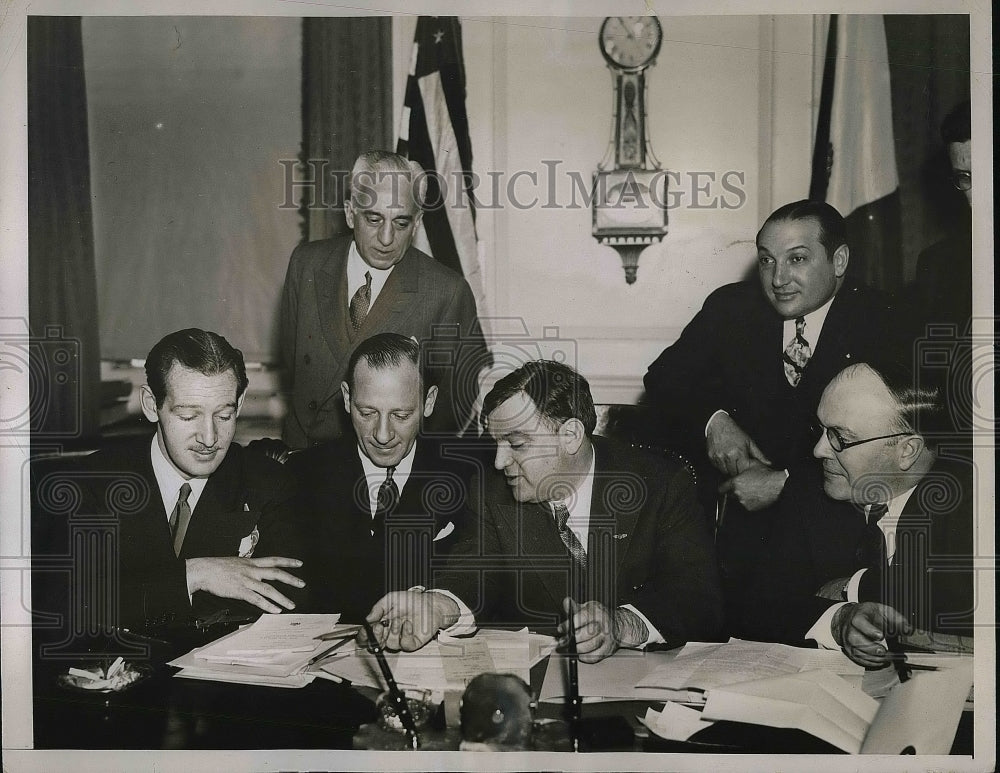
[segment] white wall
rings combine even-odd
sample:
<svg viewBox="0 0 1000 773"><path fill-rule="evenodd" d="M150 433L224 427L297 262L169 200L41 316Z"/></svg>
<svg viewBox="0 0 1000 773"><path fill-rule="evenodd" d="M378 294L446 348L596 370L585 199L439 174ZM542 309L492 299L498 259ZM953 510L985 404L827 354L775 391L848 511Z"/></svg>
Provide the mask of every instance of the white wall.
<svg viewBox="0 0 1000 773"><path fill-rule="evenodd" d="M779 204L807 194L811 137L813 69L812 17L721 16L717 17L661 17L665 39L656 65L648 71L648 127L652 147L664 168L680 174L681 186L671 181L670 231L661 244L647 249L640 259L637 283L627 286L617 253L592 239L590 207L572 206L572 171L589 184L611 136L612 80L596 43L602 18L472 17L462 19L474 171L485 179L490 171L503 172L500 198L486 185L479 197L502 206L477 211L479 235L484 247L488 316L514 319L492 324L499 352L533 337L548 338L539 348L543 355L560 348L591 381L598 402L633 402L641 393L641 379L650 361L675 338L714 287L752 275L755 233L763 217ZM401 100L413 37L414 20L396 16L393 34L397 100ZM692 173L714 173L715 182L700 176L701 193L693 189ZM506 187L516 172L537 174L537 183L522 174L511 192ZM728 171L729 190L720 184Z"/></svg>

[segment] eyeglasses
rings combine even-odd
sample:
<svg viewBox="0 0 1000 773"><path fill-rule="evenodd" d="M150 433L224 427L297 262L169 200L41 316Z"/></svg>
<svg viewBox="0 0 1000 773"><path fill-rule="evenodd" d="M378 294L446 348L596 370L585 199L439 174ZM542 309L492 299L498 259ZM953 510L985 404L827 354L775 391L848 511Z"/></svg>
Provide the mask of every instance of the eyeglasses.
<svg viewBox="0 0 1000 773"><path fill-rule="evenodd" d="M817 423L813 425L814 434L819 434L821 431L825 433L827 440L834 451L838 453L852 447L880 440L912 435L914 432L902 432L879 436L856 441L845 441L837 430Z"/></svg>
<svg viewBox="0 0 1000 773"><path fill-rule="evenodd" d="M957 189L961 191L967 191L972 189L972 173L965 171L954 171L951 175L952 184Z"/></svg>

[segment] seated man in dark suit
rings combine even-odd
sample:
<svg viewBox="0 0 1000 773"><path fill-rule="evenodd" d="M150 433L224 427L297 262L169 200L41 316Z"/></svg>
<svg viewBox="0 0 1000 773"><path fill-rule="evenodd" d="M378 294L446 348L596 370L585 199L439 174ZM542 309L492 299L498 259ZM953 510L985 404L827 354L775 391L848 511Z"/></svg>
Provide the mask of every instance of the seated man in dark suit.
<svg viewBox="0 0 1000 773"><path fill-rule="evenodd" d="M890 310L882 297L845 279L850 257L843 217L824 202L800 201L782 206L769 216L756 236L759 279L727 285L713 292L677 340L652 363L644 379L648 400L663 418L666 443L702 460L699 478L704 502L714 502L717 491L728 498L717 541L727 602L727 622L733 635L744 636L747 617L739 604L740 593L760 565L772 509L796 463L809 460L809 430L822 391L835 373L885 346Z"/></svg>
<svg viewBox="0 0 1000 773"><path fill-rule="evenodd" d="M411 245L422 218L427 179L420 165L392 152L370 151L359 155L350 174L350 197L345 204L345 216L353 234L299 245L291 256L285 280L281 308L281 351L291 396L282 431L282 442L295 449L349 434L350 427L340 408L339 386L345 379L350 352L363 340L383 331L415 336L426 345L433 344L435 361L448 363L448 375L440 379L438 405L428 429L456 435L470 423L478 394L478 375L491 361L479 324L475 299L466 279Z"/></svg>
<svg viewBox="0 0 1000 773"><path fill-rule="evenodd" d="M289 465L300 481L299 509L309 520L310 547L304 571L311 590L311 611L341 613L345 620L360 621L385 591L429 583L432 556L446 549L467 517L465 507L468 477L458 459L461 441L418 436L422 425L433 413L439 390L422 371L420 345L414 340L395 333L381 333L362 342L352 353L342 388L343 403L355 432L290 456Z"/></svg>
<svg viewBox="0 0 1000 773"><path fill-rule="evenodd" d="M99 627L109 632L121 626L138 630L205 617L222 609L274 613L295 608L294 592L278 590L277 582L297 591L305 583L286 569L299 567L300 538L292 520L293 481L278 463L233 444L236 422L248 382L241 352L216 333L190 329L169 334L154 346L146 360L147 384L141 388L142 411L156 426L155 435L119 442L84 458L81 463L38 479L35 501L42 510L35 518L36 610L64 615L64 628L49 639ZM57 573L44 570L54 563L59 565Z"/></svg>
<svg viewBox="0 0 1000 773"><path fill-rule="evenodd" d="M434 577L432 591L413 590L389 593L375 605L367 618L388 647L416 650L443 629L451 633L472 632L477 622L557 631L566 638L568 617L575 631L578 650L584 662L597 662L622 647L639 648L652 643L675 643L717 636L722 624L721 597L712 545L689 474L677 464L592 435L597 419L588 382L571 368L548 360L528 363L497 382L484 401L485 426L497 444L495 467L502 475L486 471L472 490L478 521L449 555L446 567Z"/></svg>
<svg viewBox="0 0 1000 773"><path fill-rule="evenodd" d="M973 504L975 495L971 465L959 457L948 458L933 448L942 410L936 391L915 388L902 369L886 366L879 371L867 364L856 364L843 370L825 390L817 413L822 430L813 453L822 461L822 478L803 476L787 487L769 546L772 553L767 577L760 590L756 636L794 643L810 638L827 647L842 647L852 659L869 666L885 663L884 633L915 629L949 635L971 635L973 620Z"/></svg>

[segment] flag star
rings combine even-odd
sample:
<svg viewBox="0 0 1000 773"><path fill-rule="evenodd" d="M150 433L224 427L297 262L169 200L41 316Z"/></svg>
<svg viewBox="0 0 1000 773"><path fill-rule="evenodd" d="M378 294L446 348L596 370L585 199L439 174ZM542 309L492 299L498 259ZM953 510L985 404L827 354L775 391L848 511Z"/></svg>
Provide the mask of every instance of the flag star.
<svg viewBox="0 0 1000 773"><path fill-rule="evenodd" d="M441 43L444 36L443 30L437 30L434 34L434 40L435 44Z"/></svg>

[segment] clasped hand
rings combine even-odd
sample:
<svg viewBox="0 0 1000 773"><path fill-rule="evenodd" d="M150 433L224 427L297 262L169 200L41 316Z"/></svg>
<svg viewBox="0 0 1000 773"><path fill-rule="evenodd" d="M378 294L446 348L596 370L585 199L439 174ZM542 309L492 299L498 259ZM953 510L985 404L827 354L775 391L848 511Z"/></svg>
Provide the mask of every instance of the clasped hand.
<svg viewBox="0 0 1000 773"><path fill-rule="evenodd" d="M773 469L769 460L745 431L727 414L719 412L709 421L706 437L706 451L713 465L728 477L718 488L719 493L730 495L748 511L756 511L771 505L779 498L787 477L784 471Z"/></svg>
<svg viewBox="0 0 1000 773"><path fill-rule="evenodd" d="M203 557L186 559L187 581L189 594L202 590L219 597L243 600L269 613L282 612L281 607L290 610L295 608L295 604L267 581L280 582L296 588L304 587L305 582L280 567L297 568L302 566L302 560L281 557L242 558L236 557Z"/></svg>

